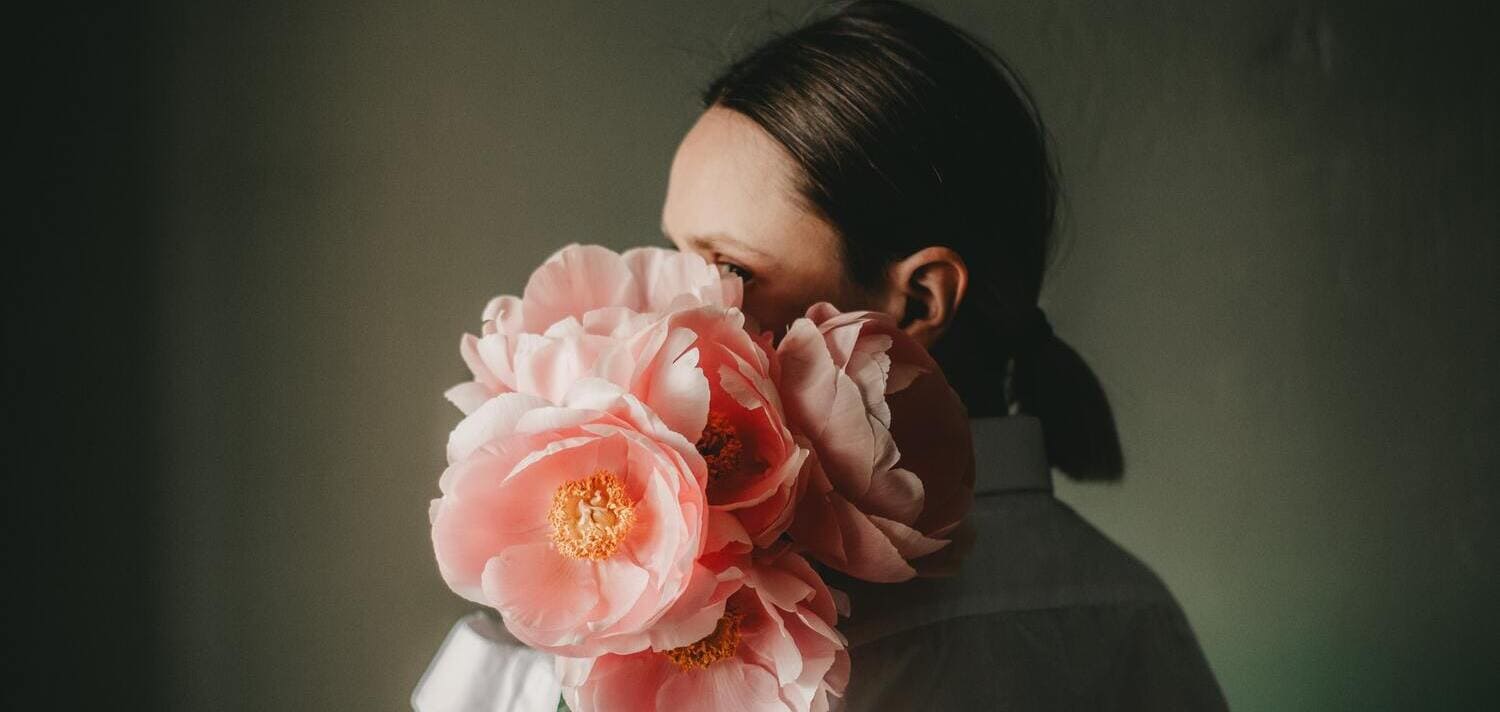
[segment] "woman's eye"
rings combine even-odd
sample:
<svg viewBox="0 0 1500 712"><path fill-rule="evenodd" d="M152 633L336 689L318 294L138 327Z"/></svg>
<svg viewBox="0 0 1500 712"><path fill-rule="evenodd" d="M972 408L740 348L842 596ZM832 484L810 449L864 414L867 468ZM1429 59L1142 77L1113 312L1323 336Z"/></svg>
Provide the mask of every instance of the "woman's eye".
<svg viewBox="0 0 1500 712"><path fill-rule="evenodd" d="M716 264L721 274L738 276L743 281L748 283L752 279L752 274L744 268L732 263L724 262L718 262Z"/></svg>

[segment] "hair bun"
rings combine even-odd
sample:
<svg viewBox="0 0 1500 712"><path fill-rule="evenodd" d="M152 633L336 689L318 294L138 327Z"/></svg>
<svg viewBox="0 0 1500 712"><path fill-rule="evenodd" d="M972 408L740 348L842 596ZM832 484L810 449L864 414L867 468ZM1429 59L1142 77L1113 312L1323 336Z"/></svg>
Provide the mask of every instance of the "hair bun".
<svg viewBox="0 0 1500 712"><path fill-rule="evenodd" d="M1038 306L1033 306L1019 321L1008 341L1013 355L1033 352L1040 346L1055 337L1054 331L1044 311Z"/></svg>

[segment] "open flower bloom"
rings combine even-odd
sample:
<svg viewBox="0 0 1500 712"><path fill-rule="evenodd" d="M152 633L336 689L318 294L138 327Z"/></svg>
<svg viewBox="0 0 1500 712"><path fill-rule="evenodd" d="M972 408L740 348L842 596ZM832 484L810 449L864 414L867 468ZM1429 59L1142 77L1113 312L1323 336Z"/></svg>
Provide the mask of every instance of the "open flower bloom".
<svg viewBox="0 0 1500 712"><path fill-rule="evenodd" d="M919 573L910 562L944 548L972 504L974 466L971 436L963 405L925 349L885 315L871 312L840 313L827 303L816 305L790 326L777 349L780 361L779 388L792 430L807 439L814 453L804 474L807 484L789 532L823 563L862 579L879 582L903 581Z"/></svg>
<svg viewBox="0 0 1500 712"><path fill-rule="evenodd" d="M634 712L671 710L828 711L832 696L842 696L848 679L849 665L845 638L835 629L837 610L833 594L803 558L787 550L722 574L718 594L707 609L718 619L711 633L693 642L676 648L647 650L628 655L606 655L591 659L557 658L566 703L576 712L607 710Z"/></svg>
<svg viewBox="0 0 1500 712"><path fill-rule="evenodd" d="M596 373L650 404L665 422L694 442L707 463L707 500L714 509L734 513L756 546L766 547L789 527L800 485L798 475L809 452L795 441L782 416L782 406L773 378L775 363L769 335L751 337L744 315L736 308L705 306L674 311L601 359Z"/></svg>
<svg viewBox="0 0 1500 712"><path fill-rule="evenodd" d="M512 339L515 348L504 356L508 387L558 404L578 380L595 376L612 382L646 405L666 426L695 444L707 463L707 500L716 510L733 513L755 545L767 546L789 527L801 481L798 477L809 451L798 444L784 422L780 400L773 380L774 354L768 334L756 338L746 329L746 318L735 306L686 306L666 313L631 316L613 325L608 333L586 327L569 315L540 335L523 333ZM502 337L494 333L478 342L483 347ZM484 391L477 403L493 396Z"/></svg>
<svg viewBox="0 0 1500 712"><path fill-rule="evenodd" d="M509 295L493 298L484 309L481 335L464 334L459 349L474 378L451 388L445 395L467 415L492 396L508 391L540 395L555 403L571 382L589 371L593 359L617 340L635 333L665 312L698 305L740 306L744 286L739 278L725 275L698 255L653 247L634 248L621 254L596 245L568 245L553 255L531 275L521 298Z"/></svg>
<svg viewBox="0 0 1500 712"><path fill-rule="evenodd" d="M643 404L614 385L594 378L576 383L559 407L529 394L506 393L490 399L458 425L449 437L448 466L440 481L442 496L431 505L432 541L442 577L458 595L498 610L512 634L527 644L559 654L584 656L641 650L654 642L701 635L713 625L698 610L713 588L713 573L697 563L710 530L703 488L706 466L690 442L664 425Z"/></svg>

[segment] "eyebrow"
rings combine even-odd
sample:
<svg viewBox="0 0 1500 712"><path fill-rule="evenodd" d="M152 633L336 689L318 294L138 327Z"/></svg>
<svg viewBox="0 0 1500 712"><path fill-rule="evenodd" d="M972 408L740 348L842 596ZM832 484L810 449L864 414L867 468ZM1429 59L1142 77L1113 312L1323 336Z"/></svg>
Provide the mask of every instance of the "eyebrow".
<svg viewBox="0 0 1500 712"><path fill-rule="evenodd" d="M718 232L699 235L689 235L684 237L683 241L698 248L710 251L722 244L726 244L761 257L770 258L769 254L726 233ZM661 231L664 238L671 242L673 241L663 225Z"/></svg>

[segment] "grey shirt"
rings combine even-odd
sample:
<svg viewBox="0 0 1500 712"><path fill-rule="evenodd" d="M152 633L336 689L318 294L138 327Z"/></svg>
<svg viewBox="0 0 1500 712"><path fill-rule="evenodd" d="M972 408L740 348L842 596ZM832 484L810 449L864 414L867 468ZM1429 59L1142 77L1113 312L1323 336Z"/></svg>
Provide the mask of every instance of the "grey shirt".
<svg viewBox="0 0 1500 712"><path fill-rule="evenodd" d="M829 583L850 593L853 616L842 626L851 643L852 677L841 709L851 712L886 710L1225 710L1226 702L1180 607L1160 579L1144 564L1114 543L1054 496L1039 421L1032 416L972 419L977 464L975 504L969 518L975 540L957 576L894 584L869 584L842 578Z"/></svg>

